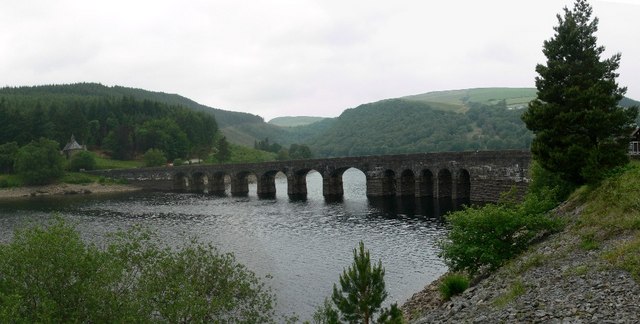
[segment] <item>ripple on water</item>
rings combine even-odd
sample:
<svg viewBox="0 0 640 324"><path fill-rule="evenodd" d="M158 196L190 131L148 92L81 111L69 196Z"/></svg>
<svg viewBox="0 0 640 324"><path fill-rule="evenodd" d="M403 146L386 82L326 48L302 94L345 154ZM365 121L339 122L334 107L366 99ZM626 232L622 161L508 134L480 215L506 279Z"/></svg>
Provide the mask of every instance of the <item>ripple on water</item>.
<svg viewBox="0 0 640 324"><path fill-rule="evenodd" d="M305 201L290 201L286 196L286 181L276 180L277 192L276 199L260 200L255 195L255 185L251 187L249 197L218 197L206 195L165 193L137 193L98 199L60 200L34 204L0 205L0 240L10 239L13 228L24 225L26 221L43 222L50 218L54 210L76 221L84 238L99 239L106 233L139 225L154 229L165 244L178 246L193 236L206 243L212 243L224 252L233 252L239 260L262 277L270 274L274 277L268 281L278 296L278 311L284 314L297 313L304 319L309 319L315 309L331 291L343 269L352 263L352 250L362 240L370 251L373 260L381 260L386 270L386 281L389 292L388 302L402 302L447 269L438 256L437 241L443 237L446 227L439 216L422 212L433 209L433 205L415 206L403 201L383 203L367 201L363 187L364 179L351 183L349 170L345 175L345 198L343 202L326 203L321 195L321 181L308 183L309 198Z"/></svg>

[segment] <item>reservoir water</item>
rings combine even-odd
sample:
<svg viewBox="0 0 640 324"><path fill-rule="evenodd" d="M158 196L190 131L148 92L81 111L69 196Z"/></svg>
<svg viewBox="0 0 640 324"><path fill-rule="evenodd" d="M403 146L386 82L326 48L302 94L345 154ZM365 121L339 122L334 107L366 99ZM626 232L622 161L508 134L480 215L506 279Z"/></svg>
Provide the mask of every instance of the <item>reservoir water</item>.
<svg viewBox="0 0 640 324"><path fill-rule="evenodd" d="M446 226L441 215L453 207L451 202L409 199L369 200L365 195L365 178L362 172L350 168L343 174L344 200L336 202L326 202L322 195L322 179L318 173L310 173L307 178L308 196L305 201L290 201L287 196L286 178L276 177L277 194L275 199L263 200L257 198L255 184L250 187L249 197L220 197L198 194L145 192L98 196L78 196L0 201L0 241L10 241L14 229L28 224L45 222L56 213L76 223L84 238L97 241L107 233L137 224L154 230L165 244L177 246L195 236L202 242L211 243L224 252L233 252L239 261L255 272L271 287L277 296L278 310L281 314L297 313L302 320L310 319L315 309L329 296L343 269L352 263L352 251L362 240L374 261L381 260L386 270L385 280L389 296L386 303L396 302L401 303L447 270L438 253L437 242L446 234Z"/></svg>

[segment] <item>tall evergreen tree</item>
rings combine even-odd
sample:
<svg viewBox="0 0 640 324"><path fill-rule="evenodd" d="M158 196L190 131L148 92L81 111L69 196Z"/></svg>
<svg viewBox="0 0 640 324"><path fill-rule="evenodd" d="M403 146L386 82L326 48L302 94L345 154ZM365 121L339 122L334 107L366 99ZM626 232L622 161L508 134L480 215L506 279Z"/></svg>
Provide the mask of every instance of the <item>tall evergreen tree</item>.
<svg viewBox="0 0 640 324"><path fill-rule="evenodd" d="M402 315L395 303L388 309L380 307L387 296L384 279L385 271L380 262L372 267L369 251L365 250L363 242L361 241L358 248L353 250L353 264L347 269L345 269L339 279L340 285L340 290L335 284L333 288L332 300L338 310L342 320L349 323L361 323L365 324L374 323L403 323ZM328 305L326 305L326 315L333 317L338 314Z"/></svg>
<svg viewBox="0 0 640 324"><path fill-rule="evenodd" d="M617 72L622 54L616 54L602 61L600 57L605 47L597 45L596 33L598 28L598 18L592 18L592 9L587 0L576 0L573 9L564 8L564 16L558 15L558 26L554 27L555 33L551 39L544 42L543 52L547 58L546 65L538 64L536 70L539 75L536 79L538 94L537 99L531 102L522 117L526 125L535 135L531 149L535 159L546 169L575 184L598 181L606 170L625 164L628 160L627 151L629 138L637 112L637 107L623 108L617 105L627 90L616 83Z"/></svg>
<svg viewBox="0 0 640 324"><path fill-rule="evenodd" d="M218 140L217 151L215 154L215 158L216 158L218 162L225 162L231 159L231 153L230 146L228 142L224 136Z"/></svg>

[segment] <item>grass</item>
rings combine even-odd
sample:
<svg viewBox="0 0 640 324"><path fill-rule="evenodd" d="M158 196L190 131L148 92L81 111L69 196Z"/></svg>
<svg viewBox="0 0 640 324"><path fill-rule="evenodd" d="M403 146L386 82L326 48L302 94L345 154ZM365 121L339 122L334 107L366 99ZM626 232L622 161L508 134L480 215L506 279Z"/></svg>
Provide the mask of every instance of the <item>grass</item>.
<svg viewBox="0 0 640 324"><path fill-rule="evenodd" d="M234 144L230 144L231 150L231 156L230 160L224 163L247 163L260 162L275 161L278 154L254 149ZM212 160L206 162L215 163L221 163L212 158Z"/></svg>
<svg viewBox="0 0 640 324"><path fill-rule="evenodd" d="M454 273L448 275L444 278L442 282L439 286L439 290L443 299L448 300L453 296L460 294L466 290L469 286L469 279L465 276L461 274Z"/></svg>
<svg viewBox="0 0 640 324"><path fill-rule="evenodd" d="M593 188L581 188L575 193L573 198L586 205L577 223L573 228L574 233L581 238L580 247L585 250L600 249L608 239L623 237L630 237L630 240L621 240L613 249L603 249L602 255L613 267L629 271L636 281L640 283L640 195L640 162L632 161L626 166L614 172L597 187Z"/></svg>
<svg viewBox="0 0 640 324"><path fill-rule="evenodd" d="M538 253L533 253L525 258L514 273L521 274L533 268L539 267L539 266L543 265L548 258L548 257L542 254Z"/></svg>
<svg viewBox="0 0 640 324"><path fill-rule="evenodd" d="M604 258L616 267L628 271L636 281L640 283L640 235L636 235L635 239L625 243L621 244L617 247L604 255Z"/></svg>
<svg viewBox="0 0 640 324"><path fill-rule="evenodd" d="M511 284L507 292L499 296L494 299L493 304L497 307L502 308L520 296L524 294L526 290L524 285L520 279L518 279Z"/></svg>
<svg viewBox="0 0 640 324"><path fill-rule="evenodd" d="M583 190L581 195L584 195L583 200L587 202L584 210L576 228L580 233L593 233L593 240L601 242L612 237L631 231L640 231L640 198L637 196L640 191L640 162L633 161L621 172L603 181L599 187L591 190Z"/></svg>
<svg viewBox="0 0 640 324"><path fill-rule="evenodd" d="M95 156L96 164L96 169L121 169L136 168L144 166L142 161L125 161L108 159L101 157Z"/></svg>
<svg viewBox="0 0 640 324"><path fill-rule="evenodd" d="M61 177L60 182L70 184L86 184L93 183L98 181L100 177L99 176L91 175L86 173L76 172L66 172L62 178Z"/></svg>
<svg viewBox="0 0 640 324"><path fill-rule="evenodd" d="M590 269L587 265L580 265L578 266L569 268L562 274L566 277L573 276L580 276L584 275L588 273Z"/></svg>
<svg viewBox="0 0 640 324"><path fill-rule="evenodd" d="M20 187L24 185L24 183L21 177L17 175L13 174L0 174L0 188L9 188Z"/></svg>

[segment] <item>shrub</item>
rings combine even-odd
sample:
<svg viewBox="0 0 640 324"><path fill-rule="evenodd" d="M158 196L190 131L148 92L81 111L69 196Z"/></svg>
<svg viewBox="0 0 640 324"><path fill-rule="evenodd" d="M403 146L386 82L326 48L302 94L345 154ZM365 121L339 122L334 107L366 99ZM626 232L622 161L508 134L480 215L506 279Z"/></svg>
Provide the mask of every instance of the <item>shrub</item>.
<svg viewBox="0 0 640 324"><path fill-rule="evenodd" d="M13 171L14 163L19 147L16 142L11 142L0 145L0 173L12 173Z"/></svg>
<svg viewBox="0 0 640 324"><path fill-rule="evenodd" d="M72 171L80 171L81 169L88 170L92 170L96 169L96 160L94 156L91 152L86 151L82 151L77 153L72 156L69 162L69 169Z"/></svg>
<svg viewBox="0 0 640 324"><path fill-rule="evenodd" d="M0 188L5 188L18 187L23 186L23 182L19 176L13 175L2 175L4 176L0 176Z"/></svg>
<svg viewBox="0 0 640 324"><path fill-rule="evenodd" d="M12 242L0 246L0 322L174 322L274 322L273 295L253 273L237 262L232 254L219 254L215 248L192 241L179 251L159 247L150 233L138 230L116 233L108 241L104 249L83 242L79 234L73 227L59 219L47 227L37 227L16 231Z"/></svg>
<svg viewBox="0 0 640 324"><path fill-rule="evenodd" d="M18 151L14 165L15 171L22 177L26 184L47 184L57 179L63 175L64 171L64 160L59 151L57 142L49 140L41 137L38 141L34 141L22 147Z"/></svg>
<svg viewBox="0 0 640 324"><path fill-rule="evenodd" d="M450 214L447 218L451 224L451 229L447 236L447 240L440 243L442 250L441 254L453 271L466 271L473 275L484 267L493 270L520 253L529 246L533 238L545 231L553 231L558 229L561 224L545 214L557 204L554 191L542 190L541 194L528 194L524 201L520 204L507 203L491 204L480 207L472 207Z"/></svg>
<svg viewBox="0 0 640 324"><path fill-rule="evenodd" d="M439 286L439 290L443 299L448 301L452 296L457 295L463 292L468 288L469 284L469 280L465 275L453 273L445 276L442 282Z"/></svg>
<svg viewBox="0 0 640 324"><path fill-rule="evenodd" d="M167 160L165 156L163 151L156 149L150 149L145 152L145 153L143 157L144 163L146 167L161 166L165 164L166 164Z"/></svg>
<svg viewBox="0 0 640 324"><path fill-rule="evenodd" d="M85 184L92 183L95 181L96 177L88 174L82 173L67 173L61 178L61 182L71 184Z"/></svg>
<svg viewBox="0 0 640 324"><path fill-rule="evenodd" d="M179 166L184 165L184 161L182 159L178 158L175 158L173 162L173 166Z"/></svg>

